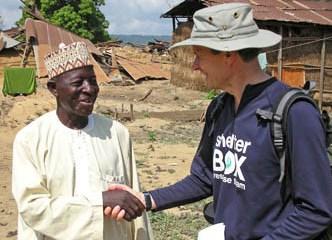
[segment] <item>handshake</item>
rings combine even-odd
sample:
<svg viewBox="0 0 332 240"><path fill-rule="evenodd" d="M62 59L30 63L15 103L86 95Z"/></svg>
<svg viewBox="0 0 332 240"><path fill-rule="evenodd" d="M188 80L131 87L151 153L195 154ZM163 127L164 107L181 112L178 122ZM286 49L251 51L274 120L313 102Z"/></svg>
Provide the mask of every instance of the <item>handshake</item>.
<svg viewBox="0 0 332 240"><path fill-rule="evenodd" d="M110 186L108 190L102 193L103 200L104 212L105 216L112 218L115 220L120 220L124 219L128 221L131 221L138 217L142 215L143 212L147 209L147 205L145 201L144 194L140 192L136 192L129 187L125 185L118 184ZM155 208L156 206L151 196L151 202L149 208Z"/></svg>

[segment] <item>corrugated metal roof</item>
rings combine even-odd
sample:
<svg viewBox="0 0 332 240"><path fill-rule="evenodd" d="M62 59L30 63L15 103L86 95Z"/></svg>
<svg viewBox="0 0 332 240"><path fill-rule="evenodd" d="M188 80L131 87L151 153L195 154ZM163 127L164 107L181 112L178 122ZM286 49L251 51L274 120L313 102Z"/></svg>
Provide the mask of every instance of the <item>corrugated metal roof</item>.
<svg viewBox="0 0 332 240"><path fill-rule="evenodd" d="M35 55L37 70L38 77L43 77L47 76L47 72L46 67L44 63L44 58L46 54L52 51L56 50L61 42L67 44L78 41L82 41L86 43L90 53L98 55L102 55L100 51L87 39L82 38L75 34L56 26L39 20L27 19L25 23L26 35L26 39L28 43L31 38L35 39L35 45L33 45L33 48ZM89 58L94 66L94 69L98 82L109 82L110 80L106 74L92 56Z"/></svg>
<svg viewBox="0 0 332 240"><path fill-rule="evenodd" d="M119 63L128 73L135 81L142 79L148 78L161 79L170 79L170 72L165 70L161 69L161 65L156 63L142 63L134 59L130 59L121 57L122 56L117 55L117 60Z"/></svg>
<svg viewBox="0 0 332 240"><path fill-rule="evenodd" d="M196 10L206 7L202 3L196 0L187 0L183 2L182 2L171 9L167 12L161 15L162 18L170 18L174 16L193 16L193 15Z"/></svg>
<svg viewBox="0 0 332 240"><path fill-rule="evenodd" d="M3 43L2 48L1 47L0 51L4 48L11 48L16 46L20 44L20 42L10 37L5 33L4 32L0 32L0 41L4 42Z"/></svg>
<svg viewBox="0 0 332 240"><path fill-rule="evenodd" d="M304 23L309 23L323 25L327 25L332 26L332 1L328 1L318 0L315 1L311 0L202 0L201 3L206 6L211 6L224 3L237 2L241 2L250 3L254 10L254 18L257 20L271 20L287 22ZM193 4L194 0L186 0L167 12L167 15L163 13L162 17L179 16L179 14L186 14L180 11L176 8L179 6L183 9L185 5L189 6ZM187 15L181 15L184 16L189 16ZM198 10L199 8L195 9Z"/></svg>

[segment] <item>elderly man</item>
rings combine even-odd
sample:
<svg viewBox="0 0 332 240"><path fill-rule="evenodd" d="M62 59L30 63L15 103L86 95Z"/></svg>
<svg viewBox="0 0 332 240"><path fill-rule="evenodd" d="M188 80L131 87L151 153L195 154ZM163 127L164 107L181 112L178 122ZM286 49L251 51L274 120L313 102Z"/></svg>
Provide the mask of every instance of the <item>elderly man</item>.
<svg viewBox="0 0 332 240"><path fill-rule="evenodd" d="M173 185L138 195L146 204L147 208L160 210L196 201L213 195L215 214L214 223L225 223L225 240L235 240L262 239L266 240L279 239L311 239L322 236L325 228L331 223L332 211L332 179L326 152L325 135L320 115L313 105L304 101L298 101L291 106L287 121L287 137L288 151L286 175L282 183L278 181L280 176L280 162L272 142L269 123L260 120L256 114L257 109L271 110L278 101L280 96L289 91L289 87L261 70L257 57L260 49L275 45L281 40L280 36L269 31L259 29L254 21L250 5L241 3L230 3L207 8L197 11L194 15L194 25L191 38L174 45L173 48L183 46L193 46L196 57L193 66L194 70L200 70L206 77L206 81L210 87L224 90L226 93L212 101L207 111L205 128L197 151L192 163L190 175ZM119 216L117 208L112 210L112 217ZM123 186L113 186L113 189L124 189L131 190ZM104 211L109 215L112 209L108 208Z"/></svg>
<svg viewBox="0 0 332 240"><path fill-rule="evenodd" d="M56 110L43 115L22 129L15 138L13 149L13 160L12 191L18 207L18 239L26 240L63 239L129 240L150 239L147 219L146 215L131 222L124 221L118 222L104 216L103 209L107 206L113 207L118 205L126 211L125 220L134 219L142 214L144 207L139 199L123 190L113 191L106 191L111 183L122 183L138 190L138 182L134 157L130 137L126 128L118 122L92 113L99 90L92 64L90 63L88 50L84 42L77 42L66 46L62 45L60 49L47 55L45 61L49 77L47 87L56 100L57 106Z"/></svg>

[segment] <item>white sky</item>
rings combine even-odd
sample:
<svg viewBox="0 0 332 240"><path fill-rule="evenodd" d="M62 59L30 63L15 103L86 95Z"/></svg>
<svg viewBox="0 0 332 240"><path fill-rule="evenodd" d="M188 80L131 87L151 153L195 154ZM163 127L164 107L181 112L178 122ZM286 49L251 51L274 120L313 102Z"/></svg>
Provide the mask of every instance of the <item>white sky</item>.
<svg viewBox="0 0 332 240"><path fill-rule="evenodd" d="M101 9L107 19L110 23L109 32L111 34L131 34L154 35L170 35L172 30L172 23L171 19L160 18L159 16L184 0L105 0L106 5ZM0 14L2 21L2 28L7 29L14 26L16 21L21 17L21 11L18 7L23 5L19 0L0 0L1 5Z"/></svg>

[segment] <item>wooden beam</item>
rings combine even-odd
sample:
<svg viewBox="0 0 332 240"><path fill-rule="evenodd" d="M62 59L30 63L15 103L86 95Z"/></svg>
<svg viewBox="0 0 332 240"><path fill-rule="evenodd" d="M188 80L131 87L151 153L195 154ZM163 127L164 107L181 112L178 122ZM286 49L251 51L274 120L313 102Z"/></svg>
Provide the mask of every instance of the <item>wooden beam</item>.
<svg viewBox="0 0 332 240"><path fill-rule="evenodd" d="M322 43L321 54L320 72L320 78L319 95L319 106L320 110L322 108L323 98L324 81L325 69L326 50L326 45L325 34L324 32L324 39Z"/></svg>
<svg viewBox="0 0 332 240"><path fill-rule="evenodd" d="M302 41L305 42L314 41L318 41L322 38L318 37L287 37L283 38L284 41L295 42L293 41L298 42ZM326 39L331 41L332 41L332 39Z"/></svg>
<svg viewBox="0 0 332 240"><path fill-rule="evenodd" d="M283 54L282 50L283 44L282 45L282 40L281 40L279 45L278 58L278 79L281 80L282 80L282 52ZM281 24L280 29L280 35L283 36L283 27Z"/></svg>
<svg viewBox="0 0 332 240"><path fill-rule="evenodd" d="M134 119L134 112L133 107L134 109L133 104L130 104L130 118L132 122Z"/></svg>
<svg viewBox="0 0 332 240"><path fill-rule="evenodd" d="M31 46L29 42L27 42L25 46L24 52L22 58L20 66L23 67L25 67L27 63L27 60L30 54L31 50Z"/></svg>

